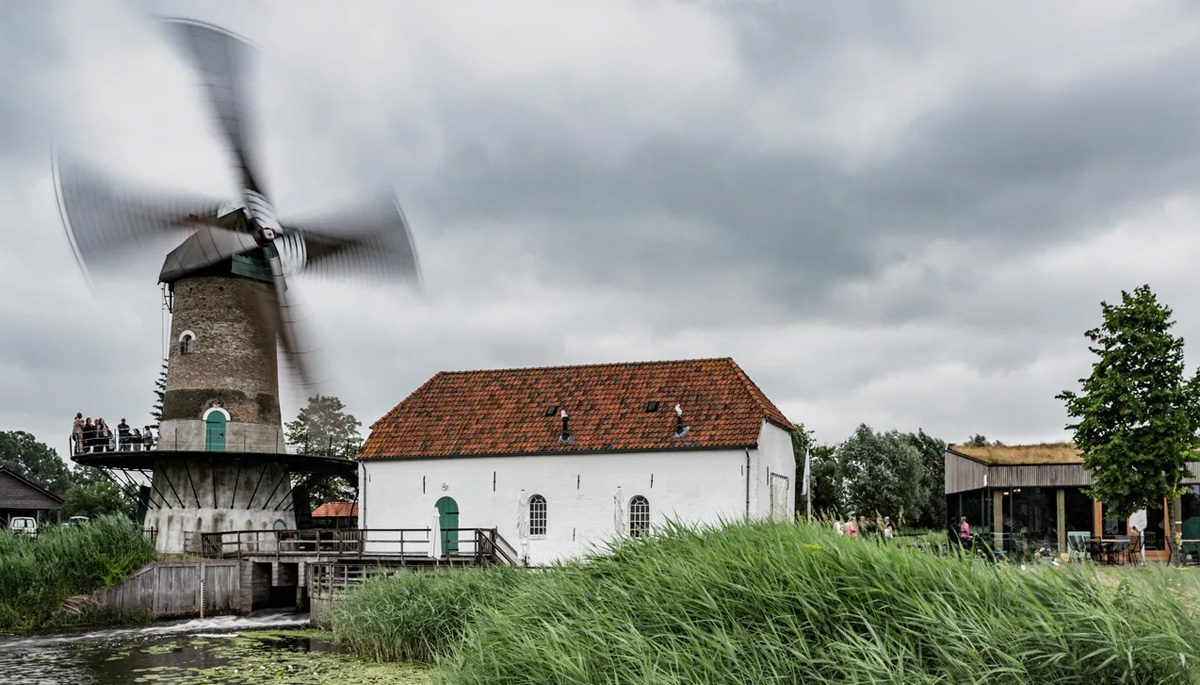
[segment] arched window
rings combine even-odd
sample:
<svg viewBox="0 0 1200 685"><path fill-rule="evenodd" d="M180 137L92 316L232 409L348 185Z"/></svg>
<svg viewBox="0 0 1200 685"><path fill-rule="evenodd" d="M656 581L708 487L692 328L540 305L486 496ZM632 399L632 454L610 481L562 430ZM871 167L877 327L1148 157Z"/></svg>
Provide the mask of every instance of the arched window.
<svg viewBox="0 0 1200 685"><path fill-rule="evenodd" d="M640 495L636 495L630 500L629 509L629 533L631 537L641 537L649 533L650 529L650 507L648 499Z"/></svg>
<svg viewBox="0 0 1200 685"><path fill-rule="evenodd" d="M189 331L187 331L180 336L179 343L179 350L180 354L191 354L193 350L195 335Z"/></svg>
<svg viewBox="0 0 1200 685"><path fill-rule="evenodd" d="M547 503L545 498L539 494L534 494L529 501L529 536L545 536L547 527Z"/></svg>

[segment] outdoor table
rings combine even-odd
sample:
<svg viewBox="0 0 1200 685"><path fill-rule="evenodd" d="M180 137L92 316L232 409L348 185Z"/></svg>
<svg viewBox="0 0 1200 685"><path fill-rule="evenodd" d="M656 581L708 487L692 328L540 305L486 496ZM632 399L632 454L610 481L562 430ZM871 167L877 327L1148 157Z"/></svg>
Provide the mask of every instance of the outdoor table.
<svg viewBox="0 0 1200 685"><path fill-rule="evenodd" d="M1128 550L1131 540L1119 538L1112 538L1110 539L1102 539L1102 543L1105 547L1105 555L1109 566L1117 562Z"/></svg>

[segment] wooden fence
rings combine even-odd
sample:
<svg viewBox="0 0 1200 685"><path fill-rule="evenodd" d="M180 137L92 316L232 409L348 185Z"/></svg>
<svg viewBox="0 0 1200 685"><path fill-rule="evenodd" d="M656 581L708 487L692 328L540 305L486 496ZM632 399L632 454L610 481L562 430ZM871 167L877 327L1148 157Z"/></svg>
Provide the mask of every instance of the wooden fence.
<svg viewBox="0 0 1200 685"><path fill-rule="evenodd" d="M129 610L149 609L155 617L227 614L236 612L239 608L240 577L238 561L198 561L194 562L154 562L142 568L122 583L97 594L99 604Z"/></svg>

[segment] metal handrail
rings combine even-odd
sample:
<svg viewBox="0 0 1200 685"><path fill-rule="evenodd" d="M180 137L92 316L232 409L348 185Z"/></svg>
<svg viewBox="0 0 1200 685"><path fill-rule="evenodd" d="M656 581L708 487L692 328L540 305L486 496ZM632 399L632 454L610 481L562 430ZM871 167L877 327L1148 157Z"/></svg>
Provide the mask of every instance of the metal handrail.
<svg viewBox="0 0 1200 685"><path fill-rule="evenodd" d="M96 435L87 440L91 443L81 449L76 440L76 434L70 432L67 442L67 452L74 456L86 454L99 454L124 451L208 451L197 446L195 437L186 434L182 437L175 431L163 431L157 426L153 427L154 432L148 444L142 435L135 443L131 432L129 442L122 444L116 426L108 426L111 434L107 439ZM239 439L228 435L225 442L227 450L234 451L239 441L243 452L261 451L281 453L294 453L336 456L349 459L356 455L361 446L351 440L335 449L331 438L323 449L318 443L307 440L301 443L289 443L281 432L275 435L273 448L268 442L264 447L262 438L252 438L244 432Z"/></svg>

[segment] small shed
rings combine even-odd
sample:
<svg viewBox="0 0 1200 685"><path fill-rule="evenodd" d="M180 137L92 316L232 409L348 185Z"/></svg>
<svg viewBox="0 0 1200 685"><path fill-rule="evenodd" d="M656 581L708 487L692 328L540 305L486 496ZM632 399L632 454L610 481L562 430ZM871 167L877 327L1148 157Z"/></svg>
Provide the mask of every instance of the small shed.
<svg viewBox="0 0 1200 685"><path fill-rule="evenodd" d="M61 521L62 498L4 468L0 468L0 521L6 529L11 517L26 516L38 518L41 513L53 513L56 520Z"/></svg>
<svg viewBox="0 0 1200 685"><path fill-rule="evenodd" d="M358 528L358 502L326 502L315 509L311 515L314 527L319 528L354 529Z"/></svg>

